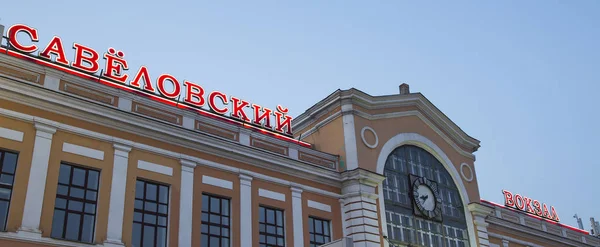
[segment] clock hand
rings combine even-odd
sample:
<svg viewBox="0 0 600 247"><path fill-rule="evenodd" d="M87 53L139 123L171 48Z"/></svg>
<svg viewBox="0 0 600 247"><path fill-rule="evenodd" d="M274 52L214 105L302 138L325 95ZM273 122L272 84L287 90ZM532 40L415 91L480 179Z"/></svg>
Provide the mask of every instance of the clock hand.
<svg viewBox="0 0 600 247"><path fill-rule="evenodd" d="M426 201L428 199L428 195L422 195L424 196L420 196L420 198L422 201Z"/></svg>

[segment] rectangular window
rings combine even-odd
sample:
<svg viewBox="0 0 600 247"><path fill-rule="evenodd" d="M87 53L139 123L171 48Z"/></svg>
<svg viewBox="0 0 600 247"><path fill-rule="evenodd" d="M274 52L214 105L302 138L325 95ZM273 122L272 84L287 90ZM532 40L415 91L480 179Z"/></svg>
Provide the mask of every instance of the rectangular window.
<svg viewBox="0 0 600 247"><path fill-rule="evenodd" d="M169 192L169 187L167 186L141 180L137 180L136 183L134 208L132 242L132 246L137 247L165 247L167 243L167 232Z"/></svg>
<svg viewBox="0 0 600 247"><path fill-rule="evenodd" d="M201 246L212 247L212 246L221 247L230 247L230 200L228 199L216 196L203 194L202 199L201 233Z"/></svg>
<svg viewBox="0 0 600 247"><path fill-rule="evenodd" d="M308 221L309 225L310 243L310 247L315 247L331 242L330 221L316 218L310 216Z"/></svg>
<svg viewBox="0 0 600 247"><path fill-rule="evenodd" d="M259 241L260 247L281 247L285 246L284 224L283 211L281 210L264 207L260 205L259 212Z"/></svg>
<svg viewBox="0 0 600 247"><path fill-rule="evenodd" d="M13 186L14 179L18 155L15 153L0 151L0 231L5 231L8 215Z"/></svg>
<svg viewBox="0 0 600 247"><path fill-rule="evenodd" d="M51 238L63 239L89 243L93 243L96 214L97 199L99 180L99 171L89 169L61 163L60 167L58 184L51 233Z"/></svg>

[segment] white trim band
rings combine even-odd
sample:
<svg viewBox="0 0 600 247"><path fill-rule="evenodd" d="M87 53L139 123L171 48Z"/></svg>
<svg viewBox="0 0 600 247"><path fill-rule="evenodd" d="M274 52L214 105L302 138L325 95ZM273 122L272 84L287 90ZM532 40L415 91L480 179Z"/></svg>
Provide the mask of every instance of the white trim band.
<svg viewBox="0 0 600 247"><path fill-rule="evenodd" d="M268 190L263 189L259 189L259 196L285 202L286 201L285 194Z"/></svg>
<svg viewBox="0 0 600 247"><path fill-rule="evenodd" d="M233 188L233 182L231 181L226 180L213 177L205 175L203 175L202 178L202 183L226 189L232 190Z"/></svg>
<svg viewBox="0 0 600 247"><path fill-rule="evenodd" d="M138 165L136 166L140 169L149 171L162 174L169 176L173 176L173 169L170 167L165 166L145 161L141 160L138 160Z"/></svg>
<svg viewBox="0 0 600 247"><path fill-rule="evenodd" d="M64 142L63 145L62 151L65 152L74 154L94 159L100 160L104 160L104 152L100 150L93 149L82 146L77 145Z"/></svg>
<svg viewBox="0 0 600 247"><path fill-rule="evenodd" d="M331 206L326 204L325 204L310 200L307 201L308 207L316 209L327 212L331 212Z"/></svg>
<svg viewBox="0 0 600 247"><path fill-rule="evenodd" d="M24 133L19 131L14 130L0 127L0 138L3 138L19 142L22 142L23 140Z"/></svg>

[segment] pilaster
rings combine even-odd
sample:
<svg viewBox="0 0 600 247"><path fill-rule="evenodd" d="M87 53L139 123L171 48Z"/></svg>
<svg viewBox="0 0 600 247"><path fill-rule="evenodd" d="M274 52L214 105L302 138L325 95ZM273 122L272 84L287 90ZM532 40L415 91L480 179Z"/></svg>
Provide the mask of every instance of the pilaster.
<svg viewBox="0 0 600 247"><path fill-rule="evenodd" d="M192 222L193 218L191 216L193 213L193 200L194 174L194 170L197 164L191 161L182 159L180 160L182 172L181 175L180 211L179 226L179 246L184 247L191 247L192 243Z"/></svg>
<svg viewBox="0 0 600 247"><path fill-rule="evenodd" d="M123 225L124 209L127 177L128 157L132 147L120 144L114 144L114 160L112 176L111 191L109 205L108 227L107 232L107 239L104 244L106 246L125 246L122 241Z"/></svg>
<svg viewBox="0 0 600 247"><path fill-rule="evenodd" d="M294 246L304 246L303 216L302 207L302 199L301 197L303 190L299 188L295 187L291 187L292 195L292 206L293 222L293 226Z"/></svg>
<svg viewBox="0 0 600 247"><path fill-rule="evenodd" d="M494 208L477 203L472 203L468 205L468 210L472 213L474 222L476 229L479 246L488 247L490 246L488 233L487 228L490 224L486 222L486 217L494 212Z"/></svg>
<svg viewBox="0 0 600 247"><path fill-rule="evenodd" d="M342 202L342 206L344 226L344 235L352 238L355 246L382 246L379 228L377 200L378 196L376 192L376 188L385 178L382 176L359 168L354 170L342 173L343 179L342 194L343 198Z"/></svg>
<svg viewBox="0 0 600 247"><path fill-rule="evenodd" d="M253 247L252 233L253 235L252 226L252 188L251 186L253 178L247 175L241 174L239 175L240 181L240 231L241 247Z"/></svg>
<svg viewBox="0 0 600 247"><path fill-rule="evenodd" d="M31 170L29 177L25 203L24 208L24 212L21 226L19 230L19 234L30 235L28 237L41 238L41 232L39 228L40 224L42 209L42 205L45 189L46 181L48 170L48 166L53 136L56 132L56 128L42 123L35 123L36 133L33 151Z"/></svg>

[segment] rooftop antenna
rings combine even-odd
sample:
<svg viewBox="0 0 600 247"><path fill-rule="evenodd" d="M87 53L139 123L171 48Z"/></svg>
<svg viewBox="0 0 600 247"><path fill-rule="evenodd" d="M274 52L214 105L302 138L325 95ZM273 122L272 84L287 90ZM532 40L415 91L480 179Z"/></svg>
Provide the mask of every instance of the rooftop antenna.
<svg viewBox="0 0 600 247"><path fill-rule="evenodd" d="M576 220L577 218L577 221L579 229L584 230L584 225L583 227L582 219L577 216L577 214L576 214L573 216Z"/></svg>

